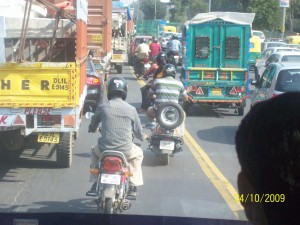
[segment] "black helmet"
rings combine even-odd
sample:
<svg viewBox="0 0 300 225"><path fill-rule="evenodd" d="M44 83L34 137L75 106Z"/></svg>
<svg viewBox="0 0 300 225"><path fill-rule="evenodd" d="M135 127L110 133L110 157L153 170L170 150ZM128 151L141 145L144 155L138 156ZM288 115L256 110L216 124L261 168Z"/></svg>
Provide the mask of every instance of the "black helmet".
<svg viewBox="0 0 300 225"><path fill-rule="evenodd" d="M112 77L108 83L107 88L107 96L108 100L116 96L120 97L124 100L126 99L127 95L127 83L125 79L121 77L114 77L113 79Z"/></svg>
<svg viewBox="0 0 300 225"><path fill-rule="evenodd" d="M163 69L163 77L173 76L171 77L175 78L176 74L176 69L174 65L172 64L166 64Z"/></svg>
<svg viewBox="0 0 300 225"><path fill-rule="evenodd" d="M162 63L162 65L166 64L166 62L167 56L165 52L161 51L162 52L158 52L160 53L158 54L156 59L157 63L161 65Z"/></svg>
<svg viewBox="0 0 300 225"><path fill-rule="evenodd" d="M177 35L173 35L172 38L174 40L178 39L178 36Z"/></svg>
<svg viewBox="0 0 300 225"><path fill-rule="evenodd" d="M142 38L140 41L140 44L145 43L146 43L146 38Z"/></svg>
<svg viewBox="0 0 300 225"><path fill-rule="evenodd" d="M155 41L155 43L159 41L158 40L157 37L153 37L152 39L154 43Z"/></svg>

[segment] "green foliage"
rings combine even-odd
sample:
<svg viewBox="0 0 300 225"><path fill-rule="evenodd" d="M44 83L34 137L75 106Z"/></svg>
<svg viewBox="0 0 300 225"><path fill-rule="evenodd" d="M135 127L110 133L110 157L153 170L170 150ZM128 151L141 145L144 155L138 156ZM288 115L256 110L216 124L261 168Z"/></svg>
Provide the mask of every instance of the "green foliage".
<svg viewBox="0 0 300 225"><path fill-rule="evenodd" d="M140 1L140 11L141 9L144 15L144 20L153 20L155 17L155 1L156 1L156 19L165 19L166 11L167 9L166 4L162 3L158 0L138 0Z"/></svg>
<svg viewBox="0 0 300 225"><path fill-rule="evenodd" d="M174 4L174 10L173 8L170 12L171 14L170 21L182 23L192 18L199 13L202 13L207 12L208 8L208 4L203 0L171 0L171 3Z"/></svg>
<svg viewBox="0 0 300 225"><path fill-rule="evenodd" d="M257 0L250 0L249 5L247 9L247 12L251 12L256 14L253 24L253 28L255 29L262 30L266 29L272 31L276 30L280 30L282 22L281 23L282 17L282 10L279 6L278 0L263 0L265 1Z"/></svg>

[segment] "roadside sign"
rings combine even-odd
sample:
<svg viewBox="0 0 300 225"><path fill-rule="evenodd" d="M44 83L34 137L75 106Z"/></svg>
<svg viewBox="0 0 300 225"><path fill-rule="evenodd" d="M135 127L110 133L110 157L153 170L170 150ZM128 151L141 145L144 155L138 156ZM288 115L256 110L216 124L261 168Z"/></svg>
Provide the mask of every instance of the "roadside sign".
<svg viewBox="0 0 300 225"><path fill-rule="evenodd" d="M160 0L161 3L170 3L170 0Z"/></svg>
<svg viewBox="0 0 300 225"><path fill-rule="evenodd" d="M289 7L289 0L279 0L279 6L282 7Z"/></svg>

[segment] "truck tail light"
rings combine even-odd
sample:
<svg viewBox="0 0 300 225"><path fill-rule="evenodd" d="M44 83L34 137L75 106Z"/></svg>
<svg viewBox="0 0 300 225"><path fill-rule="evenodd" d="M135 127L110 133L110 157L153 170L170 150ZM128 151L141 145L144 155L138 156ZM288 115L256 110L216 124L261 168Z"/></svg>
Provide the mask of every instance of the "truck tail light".
<svg viewBox="0 0 300 225"><path fill-rule="evenodd" d="M240 87L236 87L236 91L239 93L247 92L246 91L246 86L242 86Z"/></svg>
<svg viewBox="0 0 300 225"><path fill-rule="evenodd" d="M86 80L86 83L90 85L100 85L101 83L100 79L96 77L90 76L88 76Z"/></svg>
<svg viewBox="0 0 300 225"><path fill-rule="evenodd" d="M38 115L37 118L37 126L40 127L47 127L52 126L50 127L57 125L55 126L60 126L61 124L61 115Z"/></svg>

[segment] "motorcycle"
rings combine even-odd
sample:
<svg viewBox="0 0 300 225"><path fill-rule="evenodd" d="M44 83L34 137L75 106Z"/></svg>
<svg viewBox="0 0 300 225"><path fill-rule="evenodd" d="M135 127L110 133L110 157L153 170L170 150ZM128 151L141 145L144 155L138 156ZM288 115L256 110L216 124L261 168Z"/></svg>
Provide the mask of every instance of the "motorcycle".
<svg viewBox="0 0 300 225"><path fill-rule="evenodd" d="M170 54L167 60L167 62L174 65L175 67L176 69L179 64L180 66L181 61L181 57L179 53L174 51L173 51L171 52L170 53Z"/></svg>
<svg viewBox="0 0 300 225"><path fill-rule="evenodd" d="M149 149L159 158L161 165L168 165L170 156L171 158L174 154L182 151L183 139L183 135L181 131L181 126L184 120L184 112L182 108L178 103L172 102L166 102L161 104L157 111L156 115L156 119L155 126L151 127L149 125L145 127L152 130L152 135L148 138L149 144Z"/></svg>
<svg viewBox="0 0 300 225"><path fill-rule="evenodd" d="M150 64L149 58L147 56L146 58L140 59L136 58L135 61L136 59L136 63L135 74L137 78L139 78L143 76L144 76L145 72L149 69L151 65Z"/></svg>
<svg viewBox="0 0 300 225"><path fill-rule="evenodd" d="M90 173L98 176L96 187L96 191L91 193L89 190L86 194L87 196L96 197L97 210L106 214L112 214L121 213L125 210L130 209L131 205L131 200L135 200L134 197L127 195L129 190L129 177L132 176L129 169L129 165L124 154L122 152L110 150L104 150L101 154L99 161L98 167L90 170ZM91 117L92 113L87 113L87 118Z"/></svg>

